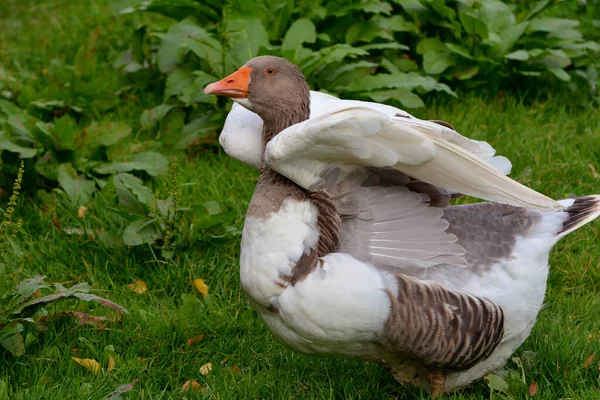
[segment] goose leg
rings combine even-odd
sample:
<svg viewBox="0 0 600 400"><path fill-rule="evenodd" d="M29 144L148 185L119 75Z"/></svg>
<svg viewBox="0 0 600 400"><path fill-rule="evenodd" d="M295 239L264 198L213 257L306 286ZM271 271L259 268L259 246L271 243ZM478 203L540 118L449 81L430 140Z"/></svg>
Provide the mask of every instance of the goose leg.
<svg viewBox="0 0 600 400"><path fill-rule="evenodd" d="M431 371L427 373L430 383L430 393L433 398L438 398L444 393L444 389L446 377L446 373L439 371Z"/></svg>

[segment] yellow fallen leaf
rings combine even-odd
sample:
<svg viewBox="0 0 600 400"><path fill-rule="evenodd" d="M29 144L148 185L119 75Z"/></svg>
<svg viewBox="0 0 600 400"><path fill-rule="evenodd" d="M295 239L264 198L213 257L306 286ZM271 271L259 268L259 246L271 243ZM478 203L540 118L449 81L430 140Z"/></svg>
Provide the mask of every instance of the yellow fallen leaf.
<svg viewBox="0 0 600 400"><path fill-rule="evenodd" d="M201 334L196 337L188 339L187 342L187 346L191 346L196 343L202 341L205 335L203 334Z"/></svg>
<svg viewBox="0 0 600 400"><path fill-rule="evenodd" d="M79 364L83 366L90 371L95 374L98 374L100 368L100 364L96 360L92 359L81 359L76 357L72 357L73 360Z"/></svg>
<svg viewBox="0 0 600 400"><path fill-rule="evenodd" d="M139 294L141 294L147 291L147 286L145 282L139 279L138 279L133 283L129 284L128 287L133 291Z"/></svg>
<svg viewBox="0 0 600 400"><path fill-rule="evenodd" d="M84 219L88 210L89 209L85 206L81 205L78 210L78 216L80 219Z"/></svg>
<svg viewBox="0 0 600 400"><path fill-rule="evenodd" d="M116 364L114 357L110 356L107 368L107 372L111 372L114 368Z"/></svg>
<svg viewBox="0 0 600 400"><path fill-rule="evenodd" d="M195 279L193 282L196 289L204 296L206 296L208 293L208 287L203 279Z"/></svg>
<svg viewBox="0 0 600 400"><path fill-rule="evenodd" d="M208 375L208 374L212 369L212 363L209 362L200 367L200 373L203 375Z"/></svg>
<svg viewBox="0 0 600 400"><path fill-rule="evenodd" d="M195 380L189 380L184 383L182 387L181 392L196 391L204 392L204 390L199 383Z"/></svg>

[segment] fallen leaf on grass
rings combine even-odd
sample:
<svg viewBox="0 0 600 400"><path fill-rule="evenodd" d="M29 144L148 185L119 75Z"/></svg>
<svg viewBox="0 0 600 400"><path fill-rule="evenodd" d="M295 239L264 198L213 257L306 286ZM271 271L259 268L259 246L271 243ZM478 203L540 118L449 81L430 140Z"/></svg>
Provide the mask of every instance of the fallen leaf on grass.
<svg viewBox="0 0 600 400"><path fill-rule="evenodd" d="M114 357L110 356L107 368L107 372L111 372L114 368L116 364Z"/></svg>
<svg viewBox="0 0 600 400"><path fill-rule="evenodd" d="M234 366L231 367L231 372L236 373L237 373L241 372L240 368L234 365Z"/></svg>
<svg viewBox="0 0 600 400"><path fill-rule="evenodd" d="M589 163L588 166L592 172L592 176L595 178L599 178L600 176L600 175L596 170L593 164Z"/></svg>
<svg viewBox="0 0 600 400"><path fill-rule="evenodd" d="M147 291L147 286L145 282L139 279L136 280L136 281L128 285L129 288L136 293L141 294Z"/></svg>
<svg viewBox="0 0 600 400"><path fill-rule="evenodd" d="M203 334L201 334L197 336L189 339L187 341L187 346L191 346L198 342L202 341L205 335Z"/></svg>
<svg viewBox="0 0 600 400"><path fill-rule="evenodd" d="M95 374L98 374L100 368L100 364L96 360L92 359L81 359L76 357L72 357L73 360L79 364L83 366L90 371Z"/></svg>
<svg viewBox="0 0 600 400"><path fill-rule="evenodd" d="M591 364L593 361L595 357L595 354L592 354L586 359L583 365L584 368L588 368Z"/></svg>
<svg viewBox="0 0 600 400"><path fill-rule="evenodd" d="M88 210L87 206L81 205L78 210L78 216L80 219L84 219Z"/></svg>
<svg viewBox="0 0 600 400"><path fill-rule="evenodd" d="M200 372L201 374L206 376L212 369L212 363L209 362L200 367Z"/></svg>
<svg viewBox="0 0 600 400"><path fill-rule="evenodd" d="M184 383L182 387L181 392L186 392L190 391L203 392L204 390L199 383L195 380L189 380Z"/></svg>
<svg viewBox="0 0 600 400"><path fill-rule="evenodd" d="M197 290L204 296L206 296L208 293L208 287L203 279L195 279L193 282L194 285Z"/></svg>
<svg viewBox="0 0 600 400"><path fill-rule="evenodd" d="M80 325L89 325L102 327L107 320L106 317L99 316L95 316L81 312L65 311L60 314L67 315L73 318Z"/></svg>
<svg viewBox="0 0 600 400"><path fill-rule="evenodd" d="M537 382L533 382L529 387L529 395L533 397L536 394L538 390L538 386Z"/></svg>
<svg viewBox="0 0 600 400"><path fill-rule="evenodd" d="M113 400L122 399L121 395L124 393L131 391L139 380L140 379L135 379L135 380L128 384L121 385L115 389L115 391L108 395L103 398L106 400Z"/></svg>

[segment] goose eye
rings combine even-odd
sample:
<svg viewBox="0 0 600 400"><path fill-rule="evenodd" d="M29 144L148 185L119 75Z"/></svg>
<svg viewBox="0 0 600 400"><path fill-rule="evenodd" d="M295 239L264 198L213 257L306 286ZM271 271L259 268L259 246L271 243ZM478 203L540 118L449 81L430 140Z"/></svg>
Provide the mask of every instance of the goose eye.
<svg viewBox="0 0 600 400"><path fill-rule="evenodd" d="M273 76L276 72L277 71L273 68L267 68L267 70L266 68L264 72L265 74L265 75L269 76Z"/></svg>

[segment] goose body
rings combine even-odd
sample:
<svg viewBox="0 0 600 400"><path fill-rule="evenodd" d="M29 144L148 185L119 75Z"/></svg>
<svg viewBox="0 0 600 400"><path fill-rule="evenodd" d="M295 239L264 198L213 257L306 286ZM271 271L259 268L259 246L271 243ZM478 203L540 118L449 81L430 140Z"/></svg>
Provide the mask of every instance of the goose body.
<svg viewBox="0 0 600 400"><path fill-rule="evenodd" d="M220 140L227 153L262 170L244 224L240 255L241 283L250 301L277 339L296 351L316 355L335 356L381 363L401 382L417 385L437 394L462 387L503 366L507 359L529 335L544 300L550 250L561 237L600 215L600 196L590 196L556 202L507 178L511 162L497 155L489 144L466 139L446 124L419 120L393 107L371 103L346 101L314 92L310 94L295 65L275 57L259 57L247 63L238 72L206 88L205 92L228 95L245 107L237 106L230 112ZM450 207L449 200L459 193L473 195L493 202ZM281 96L283 92L297 89L302 103Z"/></svg>

